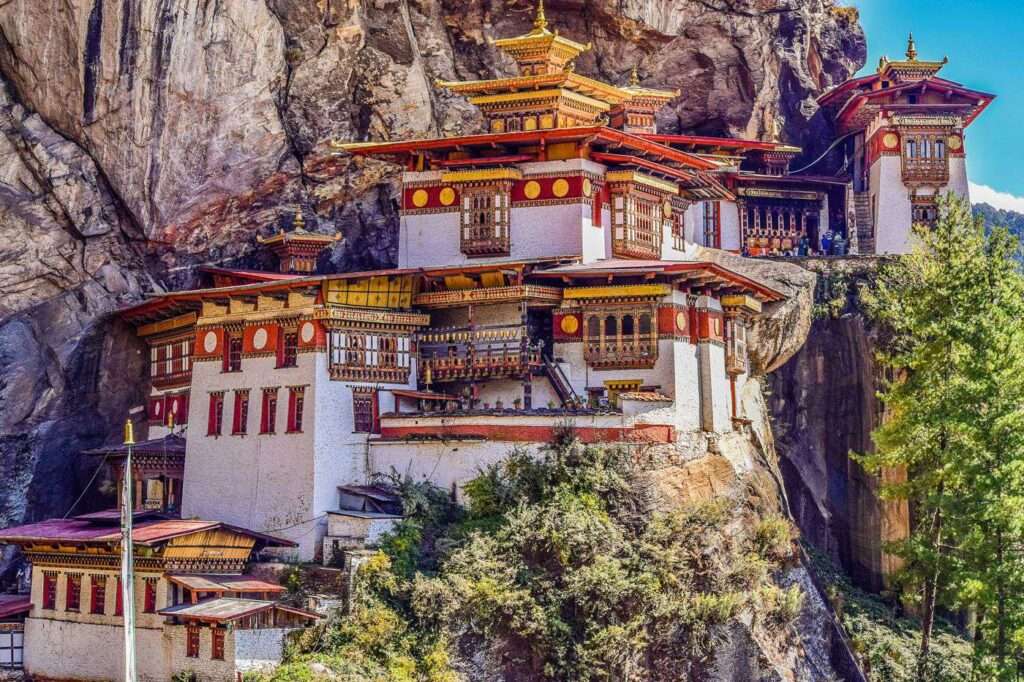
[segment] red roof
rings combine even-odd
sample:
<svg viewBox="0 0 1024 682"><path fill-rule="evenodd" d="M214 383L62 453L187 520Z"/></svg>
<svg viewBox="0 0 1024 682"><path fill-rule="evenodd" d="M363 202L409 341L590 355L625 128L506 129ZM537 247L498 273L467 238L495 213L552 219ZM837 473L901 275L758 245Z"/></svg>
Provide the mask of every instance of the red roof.
<svg viewBox="0 0 1024 682"><path fill-rule="evenodd" d="M9 618L30 612L32 607L30 595L0 594L0 620Z"/></svg>
<svg viewBox="0 0 1024 682"><path fill-rule="evenodd" d="M251 575L224 575L174 574L168 576L169 581L183 586L191 590L201 592L214 592L221 593L226 592L259 593L267 592L280 593L286 591L281 585L262 580Z"/></svg>
<svg viewBox="0 0 1024 682"><path fill-rule="evenodd" d="M228 598L218 598L200 602L196 604L182 604L159 611L160 615L172 616L188 620L219 623L233 621L271 609L298 615L310 619L321 619L320 615L312 612L269 601Z"/></svg>
<svg viewBox="0 0 1024 682"><path fill-rule="evenodd" d="M205 266L198 269L202 272L210 274L227 276L254 282L260 282L277 281L293 279L302 276L295 274L276 272L252 270L223 268L217 267Z"/></svg>
<svg viewBox="0 0 1024 682"><path fill-rule="evenodd" d="M88 515L63 519L53 519L0 530L0 543L16 544L33 542L103 544L120 542L120 528L112 523L109 516ZM251 537L270 546L296 546L293 542L219 522L190 519L144 519L133 525L132 539L135 545L156 546L178 537L220 528Z"/></svg>
<svg viewBox="0 0 1024 682"><path fill-rule="evenodd" d="M791 145L753 140L746 140L734 138L722 138L710 136L678 135L654 133L639 133L643 138L667 145L686 145L743 150L762 151L770 151L792 149Z"/></svg>

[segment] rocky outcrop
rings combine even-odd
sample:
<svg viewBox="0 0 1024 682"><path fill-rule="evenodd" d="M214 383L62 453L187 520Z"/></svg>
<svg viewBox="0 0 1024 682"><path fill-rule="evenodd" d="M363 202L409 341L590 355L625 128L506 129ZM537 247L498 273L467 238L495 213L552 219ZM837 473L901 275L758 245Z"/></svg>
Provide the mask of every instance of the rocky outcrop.
<svg viewBox="0 0 1024 682"><path fill-rule="evenodd" d="M805 345L792 358L769 376L769 405L791 512L805 538L844 569L857 583L866 588L880 591L896 565L896 559L882 550L885 542L903 537L910 521L906 503L880 501L878 478L867 474L849 455L873 450L871 435L885 413L876 395L883 377L874 357L878 338L858 307L857 289L869 280L877 267L876 259L861 259L806 261L804 265L818 273L819 280L815 300L815 319ZM899 477L901 472L887 472L886 476Z"/></svg>

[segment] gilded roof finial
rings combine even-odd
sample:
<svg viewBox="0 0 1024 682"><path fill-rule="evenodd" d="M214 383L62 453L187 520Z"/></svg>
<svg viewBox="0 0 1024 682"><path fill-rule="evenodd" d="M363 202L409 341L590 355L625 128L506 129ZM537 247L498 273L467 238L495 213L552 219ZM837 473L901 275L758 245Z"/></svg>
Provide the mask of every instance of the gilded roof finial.
<svg viewBox="0 0 1024 682"><path fill-rule="evenodd" d="M303 230L305 225L304 218L301 206L297 207L293 225L294 230Z"/></svg>
<svg viewBox="0 0 1024 682"><path fill-rule="evenodd" d="M911 32L908 39L908 45L907 49L906 56L909 61L917 61L918 52L917 51L913 35Z"/></svg>
<svg viewBox="0 0 1024 682"><path fill-rule="evenodd" d="M542 31L546 30L548 23L546 18L543 0L538 0L534 23L534 29L538 31Z"/></svg>
<svg viewBox="0 0 1024 682"><path fill-rule="evenodd" d="M636 64L633 65L631 73L629 83L629 87L636 87L640 85L640 79L638 73L638 69Z"/></svg>

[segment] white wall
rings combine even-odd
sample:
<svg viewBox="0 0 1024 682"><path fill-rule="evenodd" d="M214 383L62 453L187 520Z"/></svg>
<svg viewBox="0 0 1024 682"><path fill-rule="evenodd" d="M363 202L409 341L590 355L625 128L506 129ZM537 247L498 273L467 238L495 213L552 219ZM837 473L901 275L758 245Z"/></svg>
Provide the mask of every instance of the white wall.
<svg viewBox="0 0 1024 682"><path fill-rule="evenodd" d="M218 520L255 530L268 532L300 543L300 555L312 557L316 540L314 529L314 443L317 391L315 376L318 360L322 371L324 353L299 353L296 367L277 369L274 357L242 358L242 372L222 373L220 362L199 362L194 365L189 416L190 430L187 442L182 516ZM262 387L279 386L275 435L259 435ZM306 385L302 433L286 434L289 398L288 386ZM231 435L235 388L250 388L248 430L245 436ZM207 436L209 392L213 390L225 390L223 429L221 437Z"/></svg>
<svg viewBox="0 0 1024 682"><path fill-rule="evenodd" d="M725 250L737 251L741 249L741 241L739 221L739 213L737 204L734 202L720 201L721 248Z"/></svg>
<svg viewBox="0 0 1024 682"><path fill-rule="evenodd" d="M587 397L587 388L603 387L605 381L624 380L640 380L644 386L658 386L660 391L671 397L675 390L675 377L673 367L673 341L669 339L658 339L658 357L652 369L618 369L600 370L589 367L584 358L584 346L583 342L565 343L555 343L554 356L563 360L570 366L566 372L567 377L577 394L583 398Z"/></svg>
<svg viewBox="0 0 1024 682"><path fill-rule="evenodd" d="M124 679L124 645L123 630L120 626L60 621L37 617L28 617L25 623L25 671L29 676L58 680L113 680L119 682ZM138 679L147 682L167 682L170 678L167 649L162 628L150 628L138 626L136 630L137 668Z"/></svg>

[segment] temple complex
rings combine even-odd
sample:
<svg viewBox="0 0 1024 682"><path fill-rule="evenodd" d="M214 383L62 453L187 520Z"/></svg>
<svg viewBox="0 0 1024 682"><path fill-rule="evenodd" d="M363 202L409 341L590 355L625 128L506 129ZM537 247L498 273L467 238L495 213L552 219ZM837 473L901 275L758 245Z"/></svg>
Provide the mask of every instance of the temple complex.
<svg viewBox="0 0 1024 682"><path fill-rule="evenodd" d="M590 47L553 32L540 4L530 32L492 42L519 66L516 77L436 84L480 108L486 129L478 134L424 140L334 143L337 154L391 161L402 168L398 252L395 268L317 275L317 261L341 237L307 230L305 216L295 209L252 241L277 257L276 272L203 267L201 288L160 294L120 312L148 350L147 441L135 444L129 473L125 446L111 445L84 453L105 463L118 487L128 472L134 483L139 642L156 653L145 665L152 680L201 666L211 679L232 679L254 660L272 662L286 631L313 623L317 615L281 604L278 586L245 573L253 560L276 558L346 565L346 553L370 546L403 515L387 477L396 475L433 483L460 499L463 485L517 446L535 452L568 424L582 441L671 450L696 439L709 445L750 428L741 397L750 375L749 338L766 312L785 301L784 292L740 270L724 252L752 257L904 253L912 246L911 224L933 221L939 193L967 193L963 132L993 98L936 76L944 62L919 62L912 42L905 62L882 61L876 74L843 83L819 100L839 131L832 148L847 159L833 174L812 166L791 172L801 150L779 140L773 124L763 141L658 133L658 111L683 93L644 87L636 68L623 86L578 75L574 60ZM2 530L0 542L18 545L32 565L31 600L7 611L24 622L17 655L31 674L57 679L121 679L117 514L105 512ZM0 639L0 665L14 660L14 638Z"/></svg>

